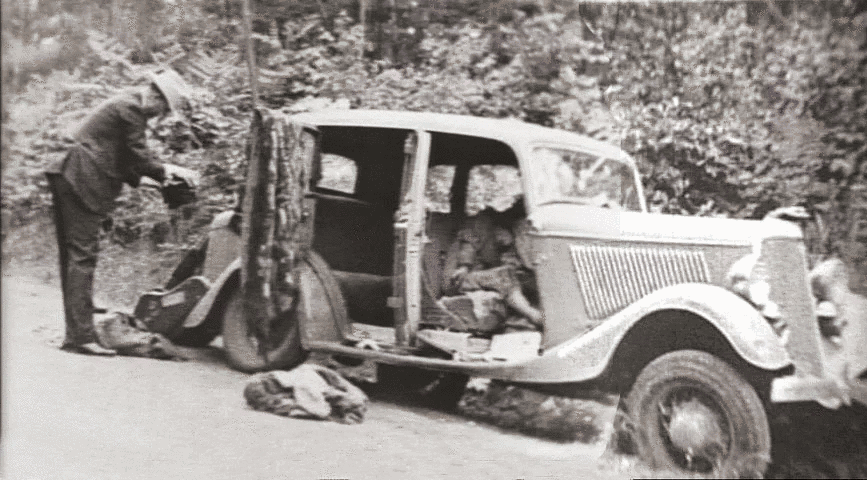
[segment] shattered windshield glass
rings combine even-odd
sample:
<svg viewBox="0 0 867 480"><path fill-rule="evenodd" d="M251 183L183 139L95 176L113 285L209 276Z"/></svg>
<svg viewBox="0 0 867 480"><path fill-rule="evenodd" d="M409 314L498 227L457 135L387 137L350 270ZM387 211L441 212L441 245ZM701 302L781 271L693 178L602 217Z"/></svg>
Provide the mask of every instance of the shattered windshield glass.
<svg viewBox="0 0 867 480"><path fill-rule="evenodd" d="M619 161L580 151L545 147L534 148L531 165L537 202L541 204L552 203L571 203L639 211L641 209L633 172L629 165Z"/></svg>

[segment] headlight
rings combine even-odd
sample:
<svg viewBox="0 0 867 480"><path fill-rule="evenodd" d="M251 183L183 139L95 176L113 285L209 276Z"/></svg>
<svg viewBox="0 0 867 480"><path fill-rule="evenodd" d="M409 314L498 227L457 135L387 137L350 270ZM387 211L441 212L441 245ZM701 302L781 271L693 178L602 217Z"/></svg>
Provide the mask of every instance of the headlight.
<svg viewBox="0 0 867 480"><path fill-rule="evenodd" d="M766 279L766 271L758 261L759 255L755 253L743 257L732 265L727 275L728 284L731 290L754 305L769 322L784 343L788 340L788 326L783 319L779 306L770 299L771 286Z"/></svg>
<svg viewBox="0 0 867 480"><path fill-rule="evenodd" d="M740 259L732 265L727 274L727 282L730 289L742 297L747 298L749 294L749 287L753 269L758 260L758 254L751 254Z"/></svg>
<svg viewBox="0 0 867 480"><path fill-rule="evenodd" d="M768 301L762 308L762 315L767 319L776 321L782 318L781 312L779 307L776 303L772 301Z"/></svg>
<svg viewBox="0 0 867 480"><path fill-rule="evenodd" d="M837 310L833 303L829 301L822 301L817 304L816 309L816 315L820 318L824 318L833 319L837 317Z"/></svg>
<svg viewBox="0 0 867 480"><path fill-rule="evenodd" d="M768 282L764 280L759 280L754 282L749 283L747 292L748 298L752 303L758 307L765 307L770 301L770 286Z"/></svg>
<svg viewBox="0 0 867 480"><path fill-rule="evenodd" d="M758 262L759 255L754 253L746 256L735 262L729 270L727 277L729 288L734 292L751 302L757 307L761 309L770 302L770 286L765 277L765 271Z"/></svg>

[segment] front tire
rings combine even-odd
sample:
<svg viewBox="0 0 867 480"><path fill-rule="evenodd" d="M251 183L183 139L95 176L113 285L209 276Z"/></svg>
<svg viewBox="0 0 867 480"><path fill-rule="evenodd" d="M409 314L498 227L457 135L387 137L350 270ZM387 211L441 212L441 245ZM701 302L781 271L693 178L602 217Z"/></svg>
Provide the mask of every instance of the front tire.
<svg viewBox="0 0 867 480"><path fill-rule="evenodd" d="M664 354L648 364L640 373L626 400L627 416L633 428L633 440L640 456L655 467L673 471L726 476L749 474L763 474L770 460L771 442L770 428L763 403L753 387L730 364L704 351L682 350Z"/></svg>

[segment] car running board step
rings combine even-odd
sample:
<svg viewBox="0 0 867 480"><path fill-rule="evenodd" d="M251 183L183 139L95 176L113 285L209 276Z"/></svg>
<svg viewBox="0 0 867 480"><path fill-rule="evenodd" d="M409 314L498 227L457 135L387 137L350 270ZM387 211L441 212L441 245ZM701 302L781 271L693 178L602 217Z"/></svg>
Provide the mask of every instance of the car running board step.
<svg viewBox="0 0 867 480"><path fill-rule="evenodd" d="M465 361L432 357L425 357L415 354L397 353L381 350L366 349L331 341L308 341L304 347L313 351L368 360L383 364L420 368L440 371L466 374L473 376L495 377L506 379L512 376L513 369L525 366L530 359L518 361L514 360L486 361Z"/></svg>
<svg viewBox="0 0 867 480"><path fill-rule="evenodd" d="M361 342L365 340L369 340L381 345L396 345L396 333L394 328L377 326L373 325L358 323L352 323L350 326L350 332L345 338L350 341Z"/></svg>

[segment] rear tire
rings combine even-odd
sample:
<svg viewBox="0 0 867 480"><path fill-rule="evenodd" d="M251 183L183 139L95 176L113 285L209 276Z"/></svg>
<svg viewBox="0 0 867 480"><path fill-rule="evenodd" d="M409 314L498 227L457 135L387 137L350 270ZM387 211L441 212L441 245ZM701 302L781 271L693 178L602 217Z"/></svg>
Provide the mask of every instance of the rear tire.
<svg viewBox="0 0 867 480"><path fill-rule="evenodd" d="M633 428L633 439L639 455L655 467L669 471L729 477L764 473L770 460L771 444L770 428L763 402L753 387L730 364L704 351L682 350L664 354L648 364L639 375L626 400L628 419Z"/></svg>
<svg viewBox="0 0 867 480"><path fill-rule="evenodd" d="M235 288L231 293L226 303L223 320L223 341L228 363L235 369L246 372L252 372L277 369L289 369L303 362L307 355L301 344L299 325L297 316L299 311L303 311L299 305L274 319L271 330L272 336L267 341L267 347L261 349L245 318L242 293L240 288Z"/></svg>

